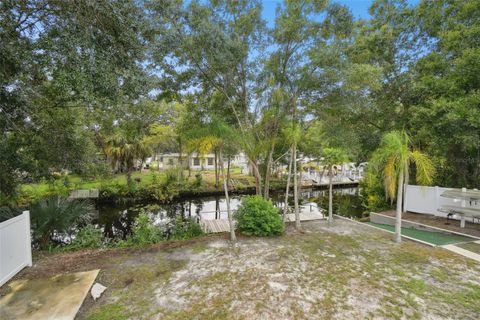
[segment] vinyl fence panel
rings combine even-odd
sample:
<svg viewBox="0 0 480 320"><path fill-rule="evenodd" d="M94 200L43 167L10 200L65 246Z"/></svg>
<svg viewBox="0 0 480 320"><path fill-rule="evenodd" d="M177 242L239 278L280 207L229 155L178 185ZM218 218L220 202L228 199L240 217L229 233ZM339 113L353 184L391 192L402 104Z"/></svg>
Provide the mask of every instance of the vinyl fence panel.
<svg viewBox="0 0 480 320"><path fill-rule="evenodd" d="M26 266L32 266L31 244L30 225L30 216L29 211L25 211L20 215L0 223L0 287Z"/></svg>

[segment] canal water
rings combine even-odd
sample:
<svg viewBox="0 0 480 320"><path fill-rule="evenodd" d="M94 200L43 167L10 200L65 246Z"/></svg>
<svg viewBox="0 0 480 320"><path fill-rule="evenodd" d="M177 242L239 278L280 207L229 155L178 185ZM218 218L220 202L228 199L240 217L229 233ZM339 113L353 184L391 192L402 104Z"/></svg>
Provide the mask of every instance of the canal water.
<svg viewBox="0 0 480 320"><path fill-rule="evenodd" d="M205 197L185 198L166 204L160 204L152 203L148 204L126 205L111 205L98 207L98 215L94 221L95 224L104 231L105 236L113 238L124 238L129 234L135 219L141 211L146 212L150 217L153 223L157 225L167 224L173 221L178 217L185 218L191 218L197 221L201 219L226 219L227 217L225 197L221 196ZM333 190L334 194L333 199L333 213L352 218L360 218L364 210L361 205L361 201L358 188L339 188ZM318 207L328 210L328 190L323 190L303 189L301 193L301 199L300 204L311 203L316 203ZM273 204L278 207L283 207L284 197L284 193L278 193L271 194ZM241 204L241 200L245 195L232 196L230 204L233 211ZM290 205L293 206L293 200L290 196Z"/></svg>

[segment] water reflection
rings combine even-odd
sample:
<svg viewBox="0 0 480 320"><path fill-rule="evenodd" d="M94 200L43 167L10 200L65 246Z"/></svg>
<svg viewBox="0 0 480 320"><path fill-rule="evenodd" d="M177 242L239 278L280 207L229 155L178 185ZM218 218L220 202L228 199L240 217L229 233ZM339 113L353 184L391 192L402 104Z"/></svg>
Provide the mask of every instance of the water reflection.
<svg viewBox="0 0 480 320"><path fill-rule="evenodd" d="M227 219L226 204L224 197L217 196L215 197L208 197L185 199L173 202L169 204L146 204L131 206L105 206L97 208L99 213L97 218L94 222L104 230L104 235L111 238L125 238L132 228L135 218L142 210L148 214L155 225L161 225L168 224L177 217L185 218L191 218L197 221L201 219L207 220L220 219ZM334 213L354 218L360 218L363 211L360 201L358 188L345 188L341 189L334 189ZM328 190L323 190L303 189L301 193L301 204L312 202L317 204L323 209L328 210ZM274 193L272 196L272 203L279 208L283 207L284 193ZM242 196L231 196L230 206L233 211L237 209L241 203ZM293 200L291 197L289 206L293 206Z"/></svg>

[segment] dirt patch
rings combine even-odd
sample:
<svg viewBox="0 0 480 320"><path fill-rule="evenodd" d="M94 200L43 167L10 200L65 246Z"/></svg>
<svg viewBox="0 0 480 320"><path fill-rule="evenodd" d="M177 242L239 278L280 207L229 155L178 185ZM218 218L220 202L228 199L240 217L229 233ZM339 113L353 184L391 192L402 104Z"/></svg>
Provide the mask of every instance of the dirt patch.
<svg viewBox="0 0 480 320"><path fill-rule="evenodd" d="M285 236L270 238L248 238L240 236L236 245L232 246L224 235L178 244L168 244L141 249L119 250L108 252L93 253L93 258L79 258L86 265L101 257L105 264L97 280L109 288L96 303L88 297L77 319L227 319L312 319L347 318L351 319L412 318L440 318L475 319L480 312L480 267L471 261L440 248L432 248L407 241L397 246L386 233L345 220L335 220L333 226L328 226L324 221L303 223L304 232L298 233L289 225ZM65 268L75 268L70 260L77 256L69 256ZM41 262L50 265L46 260Z"/></svg>

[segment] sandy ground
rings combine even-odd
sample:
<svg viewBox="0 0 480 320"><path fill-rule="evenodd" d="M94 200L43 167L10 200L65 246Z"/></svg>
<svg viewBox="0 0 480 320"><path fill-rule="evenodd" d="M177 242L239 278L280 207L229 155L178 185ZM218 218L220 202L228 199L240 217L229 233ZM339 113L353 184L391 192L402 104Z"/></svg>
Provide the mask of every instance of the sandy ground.
<svg viewBox="0 0 480 320"><path fill-rule="evenodd" d="M290 228L284 236L272 238L241 238L233 247L221 235L183 243L165 244L144 249L110 250L101 255L85 252L74 254L84 265L64 264L63 270L87 268L96 265L102 268L97 280L109 288L97 302L88 297L77 315L78 319L460 319L477 319L480 312L480 266L472 261L440 248L432 248L409 242L397 245L392 242L390 234L348 221L336 220L331 228L323 221L303 223L304 232L299 233ZM52 259L71 261L68 254L37 259L36 269L45 273L54 272ZM24 272L20 277L29 277L41 274L32 270ZM89 255L96 258L80 258Z"/></svg>

